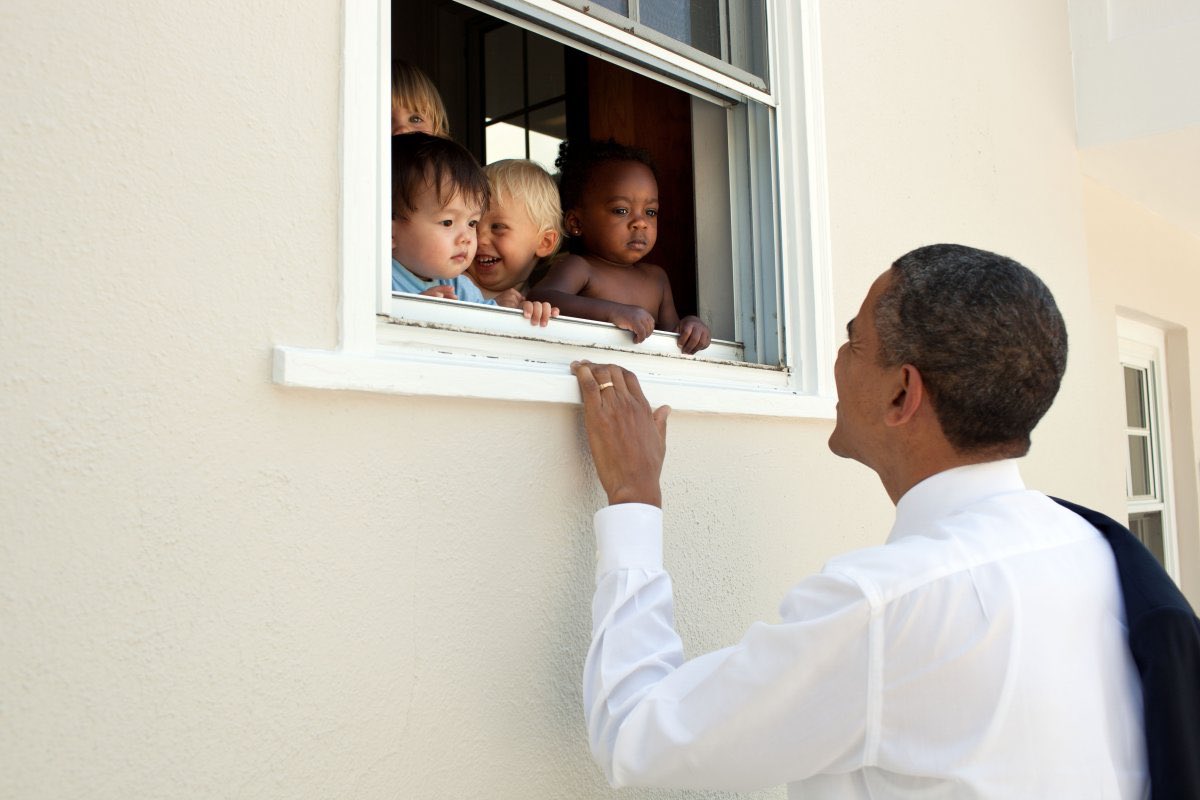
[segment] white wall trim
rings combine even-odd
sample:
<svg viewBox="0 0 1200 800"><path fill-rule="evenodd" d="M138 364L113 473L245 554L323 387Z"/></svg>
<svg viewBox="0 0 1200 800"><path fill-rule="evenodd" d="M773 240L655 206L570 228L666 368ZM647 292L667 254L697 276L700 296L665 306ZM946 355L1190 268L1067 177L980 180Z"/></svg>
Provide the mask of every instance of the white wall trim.
<svg viewBox="0 0 1200 800"><path fill-rule="evenodd" d="M739 363L719 348L703 359L675 355L669 335L655 335L655 347L589 346L534 341L538 335L490 335L426 324L379 323L379 314L394 310L386 266L390 249L389 188L384 177L390 173L390 1L344 3L341 156L342 170L339 323L338 348L330 351L276 346L272 374L280 385L400 394L560 403L580 402L569 365L572 360L614 361L637 371L651 400L686 411L832 419L834 415L832 302L817 0L802 0L798 5L768 0L773 42L786 43L772 49L773 84L783 88L788 106L780 120L778 185L781 257L794 267L783 270L786 368ZM755 94L739 91L774 107L775 97ZM545 7L550 0L533 0L531 8ZM787 44L802 39L800 54ZM577 13L554 3L556 13Z"/></svg>

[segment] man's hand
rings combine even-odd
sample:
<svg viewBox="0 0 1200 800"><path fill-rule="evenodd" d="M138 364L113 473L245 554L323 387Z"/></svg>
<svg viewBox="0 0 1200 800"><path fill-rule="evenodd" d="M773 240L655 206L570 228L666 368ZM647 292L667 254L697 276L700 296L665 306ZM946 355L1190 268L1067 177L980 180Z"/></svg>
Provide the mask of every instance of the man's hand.
<svg viewBox="0 0 1200 800"><path fill-rule="evenodd" d="M611 504L638 502L661 507L660 475L665 455L666 425L670 407L663 406L652 412L635 374L615 365L600 365L582 361L571 364L578 381L584 408L584 421L590 448L598 476Z"/></svg>

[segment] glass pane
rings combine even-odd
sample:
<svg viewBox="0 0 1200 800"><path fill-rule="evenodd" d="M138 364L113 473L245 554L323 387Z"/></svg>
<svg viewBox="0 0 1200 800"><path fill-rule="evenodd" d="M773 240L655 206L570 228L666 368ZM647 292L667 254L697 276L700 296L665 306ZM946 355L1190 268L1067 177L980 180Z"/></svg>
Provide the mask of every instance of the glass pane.
<svg viewBox="0 0 1200 800"><path fill-rule="evenodd" d="M1145 383L1146 371L1126 366L1124 370L1125 384L1125 398L1127 418L1127 426L1133 428L1148 428L1144 399L1145 395Z"/></svg>
<svg viewBox="0 0 1200 800"><path fill-rule="evenodd" d="M519 125L504 122L489 124L485 130L485 160L487 164L503 159L515 158L520 159L526 158L526 130Z"/></svg>
<svg viewBox="0 0 1200 800"><path fill-rule="evenodd" d="M744 2L731 4L729 14L730 51L728 61L734 66L765 79L767 75L766 18L764 0L745 0Z"/></svg>
<svg viewBox="0 0 1200 800"><path fill-rule="evenodd" d="M484 34L484 49L485 119L493 119L504 116L524 107L524 91L522 71L522 30L510 25L505 25Z"/></svg>
<svg viewBox="0 0 1200 800"><path fill-rule="evenodd" d="M1130 491L1130 497L1149 496L1153 494L1150 460L1150 450L1148 437L1140 435L1128 435L1129 461Z"/></svg>
<svg viewBox="0 0 1200 800"><path fill-rule="evenodd" d="M677 40L717 57L721 58L719 7L719 0L641 0L639 7L640 22Z"/></svg>
<svg viewBox="0 0 1200 800"><path fill-rule="evenodd" d="M555 171L554 162L557 156L559 145L566 137L566 104L561 102L530 112L530 124L529 143L530 153L529 158L539 164L553 175Z"/></svg>
<svg viewBox="0 0 1200 800"><path fill-rule="evenodd" d="M612 10L621 15L628 16L628 4L627 0L594 0L594 4Z"/></svg>
<svg viewBox="0 0 1200 800"><path fill-rule="evenodd" d="M1129 528L1152 553L1159 562L1165 566L1162 523L1162 511L1135 513L1129 515Z"/></svg>
<svg viewBox="0 0 1200 800"><path fill-rule="evenodd" d="M563 45L534 34L527 34L528 76L529 93L528 102L532 105L565 94L564 58Z"/></svg>

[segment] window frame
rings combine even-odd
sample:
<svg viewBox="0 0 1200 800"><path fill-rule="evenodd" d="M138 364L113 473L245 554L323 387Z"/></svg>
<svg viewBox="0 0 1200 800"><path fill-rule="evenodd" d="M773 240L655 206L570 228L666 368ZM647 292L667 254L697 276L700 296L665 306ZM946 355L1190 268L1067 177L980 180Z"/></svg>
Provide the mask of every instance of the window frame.
<svg viewBox="0 0 1200 800"><path fill-rule="evenodd" d="M1119 364L1122 370L1121 381L1124 396L1124 369L1128 367L1145 372L1147 388L1143 396L1148 401L1146 405L1148 439L1150 454L1151 481L1154 491L1152 495L1133 495L1127 442L1124 447L1126 479L1126 514L1161 511L1163 544L1164 568L1175 581L1179 582L1178 544L1174 510L1174 489L1172 475L1170 424L1166 403L1167 391L1165 360L1165 335L1163 330L1152 325L1118 316ZM1125 439L1130 435L1140 435L1140 430L1128 427L1127 413L1123 405L1126 422L1121 428Z"/></svg>
<svg viewBox="0 0 1200 800"><path fill-rule="evenodd" d="M344 4L341 135L339 145L342 170L338 345L334 350L276 346L272 374L281 385L444 397L460 397L574 404L580 398L568 365L574 359L612 360L638 372L650 401L671 404L676 410L831 419L835 410L832 368L837 329L833 322L817 0L767 3L769 40L800 42L802 47L770 48L771 95L740 84L728 76L692 63L693 71L669 79L646 66L638 71L712 101L727 102L731 94L761 103L761 113L750 133L772 143L773 174L758 182L759 193L768 194L779 235L752 239L751 247L773 247L778 276L771 312L781 316L780 365L774 368L616 347L540 343L538 330L507 334L477 332L454 322L390 322L391 294L389 270L379 268L390 261L390 188L383 176L390 174L390 0ZM552 0L456 1L547 36L546 29L529 21L532 13L555 15L554 38L586 52L608 57L633 49L670 64L675 55ZM587 42L572 39L572 31L597 34ZM671 334L654 334L660 349Z"/></svg>

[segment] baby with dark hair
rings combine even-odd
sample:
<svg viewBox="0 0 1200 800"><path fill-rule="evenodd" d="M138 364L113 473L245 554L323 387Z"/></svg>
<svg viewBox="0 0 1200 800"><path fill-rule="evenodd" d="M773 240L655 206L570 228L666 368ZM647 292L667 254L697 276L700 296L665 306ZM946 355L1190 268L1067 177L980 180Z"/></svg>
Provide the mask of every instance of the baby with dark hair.
<svg viewBox="0 0 1200 800"><path fill-rule="evenodd" d="M555 262L545 277L529 292L529 299L552 303L566 315L608 322L631 333L638 344L657 329L678 334L678 344L683 353L692 354L710 345L710 331L697 316L678 317L667 274L662 268L644 261L657 240L659 199L656 169L647 152L618 143L610 139L605 142L563 142L556 165L560 171L560 190L566 231L574 240L575 252Z"/></svg>
<svg viewBox="0 0 1200 800"><path fill-rule="evenodd" d="M466 149L452 140L414 131L392 137L393 182L392 203L392 290L495 306L495 301L486 298L464 273L471 264L477 249L477 225L489 202L488 181L475 159ZM545 326L557 312L549 303L522 300L518 306L531 324Z"/></svg>

